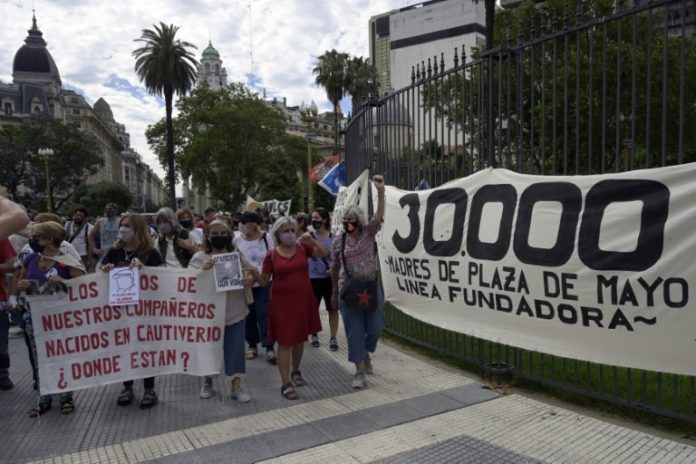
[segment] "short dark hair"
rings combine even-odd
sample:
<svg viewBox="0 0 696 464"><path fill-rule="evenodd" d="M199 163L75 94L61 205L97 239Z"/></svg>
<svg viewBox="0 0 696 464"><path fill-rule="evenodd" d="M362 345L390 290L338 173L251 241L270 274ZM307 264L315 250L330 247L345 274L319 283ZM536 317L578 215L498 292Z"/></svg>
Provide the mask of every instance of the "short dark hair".
<svg viewBox="0 0 696 464"><path fill-rule="evenodd" d="M245 211L241 216L239 220L239 222L243 223L252 222L258 224L262 222L260 217L257 213L250 211Z"/></svg>
<svg viewBox="0 0 696 464"><path fill-rule="evenodd" d="M209 207L204 210L205 215L207 215L211 212L215 212L216 210L215 208Z"/></svg>
<svg viewBox="0 0 696 464"><path fill-rule="evenodd" d="M79 206L77 207L76 207L73 214L74 214L78 212L82 212L87 218L89 215L88 210L84 207L83 206Z"/></svg>

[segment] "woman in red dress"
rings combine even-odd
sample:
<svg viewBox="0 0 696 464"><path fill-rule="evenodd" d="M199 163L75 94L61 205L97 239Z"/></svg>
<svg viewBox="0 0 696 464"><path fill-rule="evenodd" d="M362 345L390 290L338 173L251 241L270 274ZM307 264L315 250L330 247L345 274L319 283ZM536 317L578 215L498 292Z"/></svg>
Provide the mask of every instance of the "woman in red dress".
<svg viewBox="0 0 696 464"><path fill-rule="evenodd" d="M278 350L277 361L282 383L281 392L284 397L293 400L300 398L294 388L307 384L301 376L300 367L305 343L309 335L321 331L321 324L316 308L316 302L309 277L308 262L309 257L321 258L327 256L329 251L325 246L313 239L309 233L303 234L298 240L296 236L297 224L291 217L282 217L275 222L271 231L271 235L276 245L265 257L262 273L258 277L259 283L264 287L272 279L269 307L269 320L268 339L277 341L279 346ZM292 362L292 372L289 370Z"/></svg>

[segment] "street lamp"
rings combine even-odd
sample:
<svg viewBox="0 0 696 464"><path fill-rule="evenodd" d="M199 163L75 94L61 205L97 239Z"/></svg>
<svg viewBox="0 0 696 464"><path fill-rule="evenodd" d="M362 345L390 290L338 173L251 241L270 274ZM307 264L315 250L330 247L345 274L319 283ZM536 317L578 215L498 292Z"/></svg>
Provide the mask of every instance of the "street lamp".
<svg viewBox="0 0 696 464"><path fill-rule="evenodd" d="M43 158L44 162L46 180L47 198L47 208L48 212L52 212L52 193L50 181L49 168L48 162L49 158L54 155L54 150L50 148L38 148L38 155Z"/></svg>
<svg viewBox="0 0 696 464"><path fill-rule="evenodd" d="M313 124L316 120L318 112L317 104L312 100L310 105L305 105L303 101L300 107L300 115L301 119L307 126L307 183L307 187L308 199L307 204L308 210L307 212L311 214L314 204L313 200L312 183L310 174L312 165L311 154L310 133Z"/></svg>

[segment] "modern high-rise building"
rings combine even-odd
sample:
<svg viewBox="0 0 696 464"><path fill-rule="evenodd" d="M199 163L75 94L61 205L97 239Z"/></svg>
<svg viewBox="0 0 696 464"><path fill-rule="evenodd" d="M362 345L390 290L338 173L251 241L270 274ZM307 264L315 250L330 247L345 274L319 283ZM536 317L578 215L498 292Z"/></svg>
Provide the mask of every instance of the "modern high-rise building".
<svg viewBox="0 0 696 464"><path fill-rule="evenodd" d="M462 45L469 56L472 47L485 45L485 7L484 2L475 3L470 0L432 0L373 16L369 21L370 49L370 60L377 68L379 79L380 94L390 87L398 90L411 84L412 69L417 65L426 64L436 56L439 60L444 56L446 70L454 65L454 49L461 51Z"/></svg>

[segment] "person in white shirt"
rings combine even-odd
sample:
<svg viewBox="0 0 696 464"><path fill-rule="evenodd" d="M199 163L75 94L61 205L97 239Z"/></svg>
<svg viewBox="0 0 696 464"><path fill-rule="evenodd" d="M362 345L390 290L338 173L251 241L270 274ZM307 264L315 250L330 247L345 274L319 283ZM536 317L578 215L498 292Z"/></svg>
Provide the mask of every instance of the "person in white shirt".
<svg viewBox="0 0 696 464"><path fill-rule="evenodd" d="M73 216L73 220L66 223L64 227L67 235L66 240L71 243L81 258L82 263L89 269L90 263L90 259L88 251L89 246L88 237L94 227L87 221L88 211L83 207L77 207L74 211Z"/></svg>

